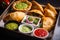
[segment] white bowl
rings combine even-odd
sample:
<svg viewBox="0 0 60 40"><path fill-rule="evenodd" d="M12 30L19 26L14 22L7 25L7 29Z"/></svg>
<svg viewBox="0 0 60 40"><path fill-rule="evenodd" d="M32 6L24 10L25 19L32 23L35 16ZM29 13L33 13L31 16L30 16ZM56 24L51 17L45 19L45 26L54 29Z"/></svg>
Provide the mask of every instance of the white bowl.
<svg viewBox="0 0 60 40"><path fill-rule="evenodd" d="M42 28L37 28L33 31L33 35L38 38L44 39L48 37L49 36L49 32L46 30ZM43 37L38 37L37 34L36 36L34 32L38 29L42 29L46 31L47 33L47 35Z"/></svg>
<svg viewBox="0 0 60 40"><path fill-rule="evenodd" d="M41 18L32 16L26 15L21 22L22 23L26 23L28 22L24 22L25 19L26 21L26 16L28 18L29 17L38 18L39 20L37 24L37 25L33 23L34 19L32 22L27 23L30 24L31 24L35 26L38 26L40 21L41 21Z"/></svg>
<svg viewBox="0 0 60 40"><path fill-rule="evenodd" d="M21 24L18 28L18 30L22 33L32 33L34 30L34 26L31 24L26 24L28 23L24 24ZM31 27L33 29L31 31L27 32L23 32L20 30L23 25L27 25Z"/></svg>

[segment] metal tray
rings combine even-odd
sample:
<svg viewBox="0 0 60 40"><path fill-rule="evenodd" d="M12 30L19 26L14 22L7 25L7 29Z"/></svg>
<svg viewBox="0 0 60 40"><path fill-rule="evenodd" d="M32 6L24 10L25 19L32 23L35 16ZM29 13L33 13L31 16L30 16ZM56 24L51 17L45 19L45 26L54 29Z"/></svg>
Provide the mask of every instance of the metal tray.
<svg viewBox="0 0 60 40"><path fill-rule="evenodd" d="M4 1L5 0L2 0L0 3L0 8L1 6L0 11L0 17L1 15L6 9L9 5L5 4L6 5L2 4ZM10 0L10 4L12 1L14 0ZM3 8L3 6L4 6L4 7ZM5 6L6 6L6 7L5 8Z"/></svg>
<svg viewBox="0 0 60 40"><path fill-rule="evenodd" d="M11 6L15 0L8 6L8 8L3 12L3 14L1 15L1 17L0 17L0 26L2 29L1 30L3 29L5 31L8 33L8 35L12 36L17 38L21 38L22 40L25 40L26 39L26 40L29 40L30 39L30 40L40 40L39 38L36 38L36 37L32 37L33 36L25 35L18 32L16 31L11 31L11 30L8 30L4 28L4 22L3 22L3 18L8 13L11 11ZM48 40L48 39L51 40L52 37L54 33L53 33L54 30L51 31L49 37L47 39L44 39L44 40ZM59 15L59 9L56 7L56 9L58 13L57 18L58 18ZM56 22L58 21L58 19L57 20ZM44 5L43 5L44 6ZM42 40L42 39L41 40Z"/></svg>
<svg viewBox="0 0 60 40"><path fill-rule="evenodd" d="M11 1L10 5L6 8L0 16L0 21L6 13L5 13L8 9L10 6L15 0L11 0Z"/></svg>
<svg viewBox="0 0 60 40"><path fill-rule="evenodd" d="M52 40L60 40L60 11L59 14L56 24L53 37L52 36Z"/></svg>

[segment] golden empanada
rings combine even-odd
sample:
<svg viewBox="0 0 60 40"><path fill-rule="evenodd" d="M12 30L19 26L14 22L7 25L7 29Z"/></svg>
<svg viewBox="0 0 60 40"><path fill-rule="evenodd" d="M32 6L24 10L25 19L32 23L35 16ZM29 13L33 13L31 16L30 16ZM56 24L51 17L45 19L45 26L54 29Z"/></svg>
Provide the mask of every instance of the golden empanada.
<svg viewBox="0 0 60 40"><path fill-rule="evenodd" d="M25 13L16 11L17 12L13 12L9 14L8 13L6 17L4 17L4 21L8 21L6 20L10 21L8 20L14 20L19 22L27 15Z"/></svg>
<svg viewBox="0 0 60 40"><path fill-rule="evenodd" d="M42 18L43 22L43 28L49 31L52 29L55 21L49 17L44 17Z"/></svg>
<svg viewBox="0 0 60 40"><path fill-rule="evenodd" d="M32 3L27 0L28 1L24 0L19 0L21 1L15 1L13 4L13 9L17 11L23 11L23 12L27 11L31 9Z"/></svg>
<svg viewBox="0 0 60 40"><path fill-rule="evenodd" d="M49 9L55 13L53 14L57 14L57 12L55 8L49 3L46 5L47 10L48 9Z"/></svg>
<svg viewBox="0 0 60 40"><path fill-rule="evenodd" d="M32 6L33 4L32 9L37 9L41 11L42 12L44 12L43 9L42 5L35 1L32 1Z"/></svg>
<svg viewBox="0 0 60 40"><path fill-rule="evenodd" d="M56 18L56 14L52 11L48 9L45 8L44 10L44 14L46 17L50 17L54 19Z"/></svg>
<svg viewBox="0 0 60 40"><path fill-rule="evenodd" d="M42 12L40 10L34 9L35 10L30 10L28 14L30 15L30 14L34 16L41 17L42 16L43 17L44 16Z"/></svg>

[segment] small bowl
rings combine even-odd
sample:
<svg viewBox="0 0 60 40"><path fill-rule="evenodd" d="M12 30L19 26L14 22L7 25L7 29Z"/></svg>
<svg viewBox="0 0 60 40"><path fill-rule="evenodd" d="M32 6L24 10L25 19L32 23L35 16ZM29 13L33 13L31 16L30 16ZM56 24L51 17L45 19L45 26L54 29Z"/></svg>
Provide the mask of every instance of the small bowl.
<svg viewBox="0 0 60 40"><path fill-rule="evenodd" d="M26 23L31 24L35 26L39 26L39 22L41 21L41 18L32 16L26 15L21 22L22 23ZM34 18L33 21L30 22L30 21L26 19L30 17L33 17ZM36 24L34 24L34 19L37 19L35 18L39 19L38 23Z"/></svg>
<svg viewBox="0 0 60 40"><path fill-rule="evenodd" d="M24 34L28 33L32 33L34 29L35 28L31 25L33 24L26 24L28 23L20 25L18 29L21 33L26 33ZM23 26L27 26L32 30L28 32L22 32L21 29Z"/></svg>
<svg viewBox="0 0 60 40"><path fill-rule="evenodd" d="M44 39L47 38L49 36L49 32L46 30L42 28L37 28L33 31L33 35L38 38ZM44 31L44 32L41 31ZM45 33L44 32L45 32ZM44 33L44 34L43 33ZM44 35L45 34L45 35Z"/></svg>
<svg viewBox="0 0 60 40"><path fill-rule="evenodd" d="M9 23L16 23L18 26L16 29L12 29L15 30L17 30L19 26L19 25L20 24L16 21L12 20L11 21L7 21L4 25L4 28L9 29L5 27L7 26L6 25ZM10 28L9 30L11 30Z"/></svg>

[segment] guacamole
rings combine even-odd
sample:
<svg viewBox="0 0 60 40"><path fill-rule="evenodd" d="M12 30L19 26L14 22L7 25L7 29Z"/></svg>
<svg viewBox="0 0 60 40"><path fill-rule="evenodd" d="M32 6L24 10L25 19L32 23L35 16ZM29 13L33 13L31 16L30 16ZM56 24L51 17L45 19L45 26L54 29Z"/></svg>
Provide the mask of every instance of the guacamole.
<svg viewBox="0 0 60 40"><path fill-rule="evenodd" d="M16 23L7 23L5 27L6 28L12 30L16 30L18 28L18 24Z"/></svg>
<svg viewBox="0 0 60 40"><path fill-rule="evenodd" d="M30 32L32 29L30 26L24 25L20 28L21 32Z"/></svg>
<svg viewBox="0 0 60 40"><path fill-rule="evenodd" d="M27 8L28 6L29 5L25 2L19 2L21 3L17 3L15 6L16 8L22 10Z"/></svg>
<svg viewBox="0 0 60 40"><path fill-rule="evenodd" d="M30 21L33 21L33 18L32 17L28 17L29 22Z"/></svg>
<svg viewBox="0 0 60 40"><path fill-rule="evenodd" d="M36 18L34 18L36 19L32 22L37 25L39 20L40 19Z"/></svg>

